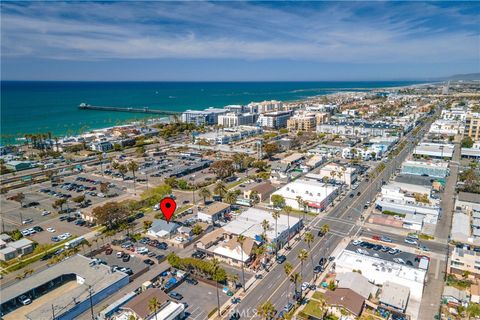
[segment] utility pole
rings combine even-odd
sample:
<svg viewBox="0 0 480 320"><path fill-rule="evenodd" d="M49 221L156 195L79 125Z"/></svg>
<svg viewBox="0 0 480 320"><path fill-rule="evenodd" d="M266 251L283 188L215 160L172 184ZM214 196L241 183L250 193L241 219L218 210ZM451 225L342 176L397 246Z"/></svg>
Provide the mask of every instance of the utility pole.
<svg viewBox="0 0 480 320"><path fill-rule="evenodd" d="M96 320L95 319L93 311L92 294L92 289L90 284L89 286L89 290L88 288L89 294L90 308L92 320Z"/></svg>
<svg viewBox="0 0 480 320"><path fill-rule="evenodd" d="M52 309L52 320L55 320L56 319L55 314L54 305L53 304L51 305Z"/></svg>

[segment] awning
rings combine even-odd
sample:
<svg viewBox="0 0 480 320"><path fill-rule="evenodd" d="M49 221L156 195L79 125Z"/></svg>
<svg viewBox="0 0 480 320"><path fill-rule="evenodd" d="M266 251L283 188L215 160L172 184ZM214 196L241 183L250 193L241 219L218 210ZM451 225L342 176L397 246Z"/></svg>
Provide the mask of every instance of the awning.
<svg viewBox="0 0 480 320"><path fill-rule="evenodd" d="M322 205L321 205L317 203L312 202L308 202L308 206L311 207L318 208L322 208Z"/></svg>

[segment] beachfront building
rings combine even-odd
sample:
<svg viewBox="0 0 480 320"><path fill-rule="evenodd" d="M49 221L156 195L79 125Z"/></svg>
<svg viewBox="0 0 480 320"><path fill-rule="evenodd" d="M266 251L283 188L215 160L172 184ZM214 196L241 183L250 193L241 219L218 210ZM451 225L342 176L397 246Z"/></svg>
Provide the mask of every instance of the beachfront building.
<svg viewBox="0 0 480 320"><path fill-rule="evenodd" d="M269 100L271 101L253 102L249 103L246 107L247 110L251 113L255 113L260 114L267 113L275 111L280 111L284 110L284 103L280 101L274 100Z"/></svg>
<svg viewBox="0 0 480 320"><path fill-rule="evenodd" d="M260 115L257 121L257 124L262 127L270 129L276 129L283 128L287 126L287 120L291 117L292 113L291 111L275 111L277 112L272 112L260 114Z"/></svg>
<svg viewBox="0 0 480 320"><path fill-rule="evenodd" d="M448 176L449 172L448 162L440 160L428 160L424 161L418 160L406 160L402 165L401 174L408 174L422 176L426 176L434 178L445 178Z"/></svg>
<svg viewBox="0 0 480 320"><path fill-rule="evenodd" d="M198 126L207 125L214 125L218 123L218 118L219 116L227 113L228 111L224 109L212 108L208 108L204 110L187 110L182 113L182 122L194 124Z"/></svg>
<svg viewBox="0 0 480 320"><path fill-rule="evenodd" d="M224 127L225 128L235 127L243 125L249 125L255 123L257 119L257 114L249 113L237 113L232 112L224 114L218 116L218 124Z"/></svg>
<svg viewBox="0 0 480 320"><path fill-rule="evenodd" d="M338 186L334 186L329 184L313 180L298 179L289 183L273 193L272 195L280 195L284 197L287 205L297 210L304 210L305 208L310 212L319 213L325 210L330 203L338 196L339 190ZM304 205L298 202L300 198Z"/></svg>
<svg viewBox="0 0 480 320"><path fill-rule="evenodd" d="M326 113L314 112L296 111L292 117L288 119L287 124L287 129L290 131L315 131L317 124L326 122L330 115Z"/></svg>

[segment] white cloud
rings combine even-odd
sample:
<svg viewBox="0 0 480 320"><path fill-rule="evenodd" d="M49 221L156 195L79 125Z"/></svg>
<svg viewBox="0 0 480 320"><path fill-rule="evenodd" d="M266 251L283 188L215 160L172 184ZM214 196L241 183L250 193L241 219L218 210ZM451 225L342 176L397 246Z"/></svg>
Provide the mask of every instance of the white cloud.
<svg viewBox="0 0 480 320"><path fill-rule="evenodd" d="M389 4L381 3L370 4L370 8L358 3L327 3L306 7L291 3L282 3L280 7L262 6L250 3L200 3L196 2L166 3L121 3L33 3L25 5L2 4L2 56L7 59L18 57L37 57L49 59L85 60L183 58L286 59L337 62L381 63L386 62L458 62L479 60L479 46L478 15L464 14L457 8L441 8L429 3L419 3L393 7ZM372 9L372 14L363 13L366 9Z"/></svg>

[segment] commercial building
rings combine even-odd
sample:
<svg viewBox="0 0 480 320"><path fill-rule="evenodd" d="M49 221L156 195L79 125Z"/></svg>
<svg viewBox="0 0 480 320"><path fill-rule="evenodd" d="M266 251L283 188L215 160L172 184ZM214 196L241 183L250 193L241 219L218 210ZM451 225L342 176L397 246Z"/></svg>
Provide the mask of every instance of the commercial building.
<svg viewBox="0 0 480 320"><path fill-rule="evenodd" d="M8 261L17 257L20 257L32 253L34 249L34 242L28 239L24 238L19 240L11 242L7 242L1 241L0 250L0 261Z"/></svg>
<svg viewBox="0 0 480 320"><path fill-rule="evenodd" d="M5 315L9 313L16 318L25 318L31 320L51 319L52 311L55 315L55 320L74 319L89 308L95 305L118 291L129 283L129 276L122 272L112 272L111 268L105 265L98 264L93 260L80 255L75 255L44 270L33 274L8 286L2 288L1 312ZM28 296L32 301L26 314L22 310L22 305L17 299L22 295ZM57 290L61 290L61 294L58 294ZM41 298L41 302L35 300Z"/></svg>
<svg viewBox="0 0 480 320"><path fill-rule="evenodd" d="M414 148L413 156L417 156L430 158L447 159L452 159L453 154L454 150L454 145L452 144L433 143L429 142L423 142L419 144Z"/></svg>
<svg viewBox="0 0 480 320"><path fill-rule="evenodd" d="M100 142L93 142L91 145L91 149L95 151L104 152L106 152L113 149L113 146L112 142L108 141L102 141Z"/></svg>
<svg viewBox="0 0 480 320"><path fill-rule="evenodd" d="M365 248L359 248L350 243L347 246L335 260L337 273L348 272L355 270L360 271L372 284L385 286L388 282L402 285L408 288L410 292L410 297L420 302L422 297L424 285L428 267L428 258L417 258L416 254L405 252L401 252L395 255Z"/></svg>
<svg viewBox="0 0 480 320"><path fill-rule="evenodd" d="M393 309L393 310L401 313L405 313L409 299L410 293L410 289L403 285L393 282L387 281L383 284L382 291L380 298L380 305L389 309Z"/></svg>
<svg viewBox="0 0 480 320"><path fill-rule="evenodd" d="M337 183L342 183L350 186L357 181L357 176L356 169L352 167L343 166L336 163L329 163L322 167L321 168L318 174L307 174L306 177L308 179L312 179L318 181L323 181L325 176L329 181L333 180Z"/></svg>
<svg viewBox="0 0 480 320"><path fill-rule="evenodd" d="M439 200L431 198L431 188L403 183L391 182L389 184L382 186L381 193L375 203L378 210L397 213L403 215L409 214L414 215L421 215L424 223L436 224L441 210ZM410 227L407 223L404 227L408 228ZM409 218L412 219L413 215Z"/></svg>
<svg viewBox="0 0 480 320"><path fill-rule="evenodd" d="M450 136L454 136L460 132L461 128L461 123L460 121L450 120L445 120L439 119L435 121L434 121L430 127L429 132L429 133Z"/></svg>
<svg viewBox="0 0 480 320"><path fill-rule="evenodd" d="M262 202L268 199L269 199L270 195L276 190L274 186L270 183L266 182L267 183L262 183L255 186L250 189L246 190L244 190L244 198L247 199L251 199L252 192L253 193L257 193L259 202Z"/></svg>
<svg viewBox="0 0 480 320"><path fill-rule="evenodd" d="M115 317L115 319L130 319L127 317L133 316L138 320L162 319L175 320L179 320L184 318L185 305L171 300L165 292L158 288L148 288L136 296L121 307L122 312ZM150 301L155 298L159 304L158 310L152 310L150 306Z"/></svg>
<svg viewBox="0 0 480 320"><path fill-rule="evenodd" d="M288 217L282 214L280 216L277 220L273 219L271 212L255 208L250 208L243 212L222 228L229 233L235 235L239 235L241 234L258 242L263 242L262 235L264 232L262 225L262 220L267 220L269 224L269 228L265 232L267 239L269 243L277 243L280 249L287 241L288 237L292 238L302 227L302 220L293 216ZM277 227L277 234L275 234L275 224Z"/></svg>
<svg viewBox="0 0 480 320"><path fill-rule="evenodd" d="M238 241L238 235L234 235L223 228L219 228L207 234L195 243L196 249L216 258L230 265L240 266L243 264L248 264L253 254L253 250L257 245L254 239L246 236L242 245Z"/></svg>
<svg viewBox="0 0 480 320"><path fill-rule="evenodd" d="M230 208L231 208L230 204L215 201L215 202L203 207L204 208L199 208L197 214L197 218L202 221L209 223L213 223L223 218L226 214L230 212Z"/></svg>
<svg viewBox="0 0 480 320"><path fill-rule="evenodd" d="M480 160L480 142L476 142L472 147L473 148L461 148L461 158L464 159L469 159Z"/></svg>
<svg viewBox="0 0 480 320"><path fill-rule="evenodd" d="M207 142L210 144L227 144L260 134L262 133L262 129L260 127L252 126L239 126L237 127L226 128L213 132L209 132L201 134L195 137L195 142L197 143L202 140Z"/></svg>
<svg viewBox="0 0 480 320"><path fill-rule="evenodd" d="M291 117L292 113L291 111L276 111L278 112L273 112L260 114L259 119L258 117L257 123L259 126L270 129L276 129L283 128L287 126L287 120Z"/></svg>
<svg viewBox="0 0 480 320"><path fill-rule="evenodd" d="M224 109L212 108L208 108L204 110L187 110L182 113L182 122L194 124L198 126L207 125L213 125L218 123L218 118L219 116L227 113L228 111Z"/></svg>
<svg viewBox="0 0 480 320"><path fill-rule="evenodd" d="M468 113L466 116L464 134L465 138L467 136L471 138L475 141L479 141L480 139L480 113Z"/></svg>
<svg viewBox="0 0 480 320"><path fill-rule="evenodd" d="M430 160L426 161L416 160L408 160L403 162L401 172L403 174L417 175L422 176L426 176L434 178L445 178L448 176L449 172L448 162L440 160Z"/></svg>
<svg viewBox="0 0 480 320"><path fill-rule="evenodd" d="M362 121L343 121L341 122L329 122L317 125L317 132L322 133L326 133L342 135L361 136L398 136L402 131L403 133L403 128L399 126L387 123L380 122L374 123Z"/></svg>
<svg viewBox="0 0 480 320"><path fill-rule="evenodd" d="M19 171L29 169L33 167L32 163L29 161L18 161L14 160L5 163L5 167L10 170Z"/></svg>
<svg viewBox="0 0 480 320"><path fill-rule="evenodd" d="M453 107L449 109L443 109L441 113L441 118L445 120L448 120L465 121L467 116L467 109L463 107Z"/></svg>
<svg viewBox="0 0 480 320"><path fill-rule="evenodd" d="M233 113L232 112L221 115L218 116L218 124L223 126L224 128L235 127L243 125L249 125L255 123L257 119L257 114L249 113Z"/></svg>
<svg viewBox="0 0 480 320"><path fill-rule="evenodd" d="M289 183L273 193L272 195L280 195L284 197L287 205L297 210L302 210L306 209L311 212L319 213L325 210L330 203L338 196L339 188L335 186L321 182L303 179L298 179ZM302 203L298 203L300 199Z"/></svg>

